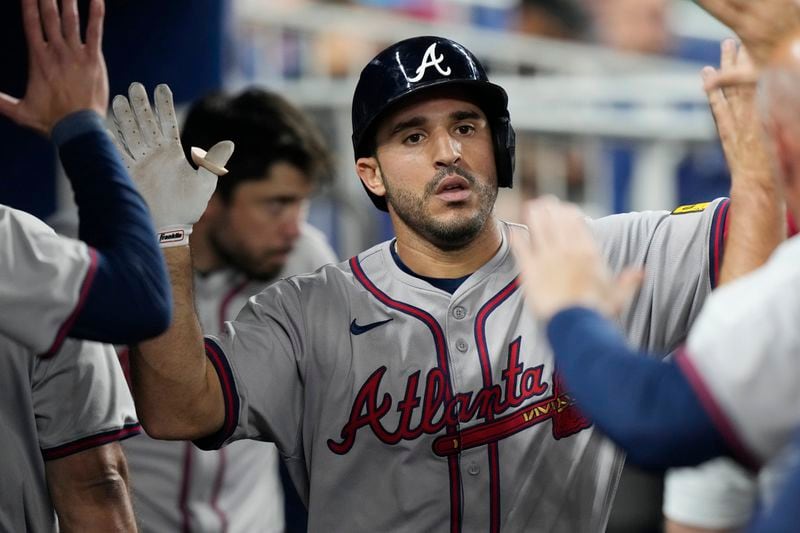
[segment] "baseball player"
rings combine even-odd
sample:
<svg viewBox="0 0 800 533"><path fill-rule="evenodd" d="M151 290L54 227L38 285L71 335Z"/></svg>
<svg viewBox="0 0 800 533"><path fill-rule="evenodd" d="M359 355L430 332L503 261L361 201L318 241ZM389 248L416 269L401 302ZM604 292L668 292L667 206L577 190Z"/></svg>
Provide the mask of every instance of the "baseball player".
<svg viewBox="0 0 800 533"><path fill-rule="evenodd" d="M94 314L101 310L104 299L148 284L144 296L158 300L144 305L141 311L156 313L155 326L141 322L118 326L106 334L121 339L139 339L167 326L169 300L163 263L156 255L132 263L133 272L119 263L128 253L157 251L144 205L120 163L99 116L106 111L107 88L100 43L104 4L98 0L91 3L86 44L80 42L76 1L64 0L61 15L53 2L23 1L24 24L30 48L31 71L25 99L18 101L3 94L0 110L18 122L53 135L81 202L83 224L109 223L107 229L85 229L101 247L94 251L82 242L59 238L48 227L30 215L0 205L0 229L3 252L0 258L0 298L3 304L0 322L0 447L4 452L0 467L0 531L43 533L61 531L99 532L136 530L128 489L126 464L119 441L140 431L133 404L113 349L108 345L62 338L66 335L104 336L100 329L106 323ZM96 195L102 196L114 213L105 212ZM131 274L146 277L144 284L128 280ZM88 299L80 311L76 307L80 299ZM114 320L126 322L118 312ZM45 352L56 357L37 357Z"/></svg>
<svg viewBox="0 0 800 533"><path fill-rule="evenodd" d="M245 438L275 442L308 505L310 531L601 531L605 524L624 456L575 409L571 393L565 390L540 326L524 305L509 239L524 238L526 229L497 220L492 212L498 186L511 186L515 143L504 89L489 82L479 61L462 45L441 37L418 37L396 43L379 54L363 70L353 98L353 137L357 172L375 207L388 211L397 236L342 263L274 283L253 298L220 335L203 338L191 305L191 260L188 246L165 251L172 274L176 319L164 337L132 349L132 371L137 407L149 433L156 438L191 438L204 450ZM592 223L614 267L630 264L646 265L648 284L623 321L627 333L635 344L652 349L675 346L682 339L717 277L729 202L720 200L679 210L612 216ZM136 181L149 182L149 158L133 156L127 162ZM185 169L158 172L168 186L189 182ZM144 194L154 212L171 210L160 194ZM202 204L207 197L198 192L185 200Z"/></svg>
<svg viewBox="0 0 800 533"><path fill-rule="evenodd" d="M315 185L328 176L327 154L323 142L307 118L280 96L260 89L250 89L237 95L213 94L195 103L188 112L181 137L183 146L210 146L225 138L233 141L237 149L227 165L230 172L218 185L202 218L195 224L191 239L195 270L194 281L195 306L203 331L219 335L225 321L234 319L248 299L276 279L312 271L337 259L321 232L304 222L305 204ZM278 470L278 452L273 444L243 440L221 450L201 451L189 442L153 440L144 435L124 443L132 477L138 522L143 532L183 531L240 533L294 530L284 519L284 492Z"/></svg>
<svg viewBox="0 0 800 533"><path fill-rule="evenodd" d="M658 467L695 464L719 455L729 455L755 470L768 463L773 472L776 458L790 456L796 467L798 448L792 437L800 427L797 356L800 344L795 325L800 312L800 272L797 267L800 239L796 235L781 245L764 266L720 288L709 300L675 361L662 362L632 357L621 336L593 309L610 310L603 302L615 290L577 212L549 200L532 206L528 221L532 229L532 250L522 244L517 248L529 285L530 302L542 319L548 320L547 333L564 377L584 412L638 462ZM781 45L761 80L766 122L790 211L796 217L800 211L800 180L794 163L799 153L795 142L800 102L797 84L800 79L800 32ZM794 499L794 506L775 506L774 511L753 526L756 531L791 531L796 529L798 486L796 477L790 479L779 500L784 504ZM564 267L577 256L585 260L582 268ZM731 245L742 235L731 228ZM613 393L624 383L626 394ZM571 282L570 290L563 290L565 281ZM536 243L547 242L547 250Z"/></svg>
<svg viewBox="0 0 800 533"><path fill-rule="evenodd" d="M72 183L81 218L80 237L83 242L60 237L35 217L0 204L0 240L5 246L0 258L0 300L4 303L0 315L0 334L26 346L38 354L55 354L66 336L121 343L141 340L161 333L170 322L170 294L165 266L152 232L153 228L145 205L126 172L103 125L108 99L108 82L100 47L104 2L92 1L85 45L80 39L76 1L65 1L61 18L53 2L42 2L41 13L36 0L23 0L23 21L31 56L27 90L22 101L0 92L0 112L16 122L51 137L59 148L61 160ZM126 320L119 319L119 301L126 301Z"/></svg>
<svg viewBox="0 0 800 533"><path fill-rule="evenodd" d="M685 468L669 471L665 479L664 494L664 514L667 519L666 528L667 533L720 533L728 531L739 531L747 524L756 505L759 494L769 490L774 481L770 471L762 472L757 476L729 459L720 458L695 468ZM766 0L755 5L745 4L731 0L697 0L699 4L734 31L751 52L757 67L764 64L778 42L800 22L800 9L794 0ZM734 68L717 74L716 81L729 84L754 83L755 70Z"/></svg>

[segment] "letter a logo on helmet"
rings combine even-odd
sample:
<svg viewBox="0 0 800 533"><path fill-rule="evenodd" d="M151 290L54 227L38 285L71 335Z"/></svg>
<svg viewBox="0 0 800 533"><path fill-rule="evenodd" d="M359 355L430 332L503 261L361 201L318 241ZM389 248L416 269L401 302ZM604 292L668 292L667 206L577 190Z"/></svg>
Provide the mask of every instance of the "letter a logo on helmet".
<svg viewBox="0 0 800 533"><path fill-rule="evenodd" d="M409 82L415 83L421 80L425 74L425 71L431 66L435 67L438 72L444 76L448 76L451 74L451 70L448 66L445 71L439 66L444 60L444 54L442 54L438 57L436 57L436 44L435 42L429 46L425 53L421 64L416 70L416 76L412 78L409 78L401 64L400 66L403 71L403 73Z"/></svg>
<svg viewBox="0 0 800 533"><path fill-rule="evenodd" d="M355 158L373 157L377 149L375 135L380 121L391 111L396 109L409 97L436 87L455 87L474 101L486 115L492 130L498 185L511 188L514 164L515 135L510 123L507 94L503 88L490 82L482 66L476 57L462 45L446 38L426 35L401 41L382 51L364 67L354 93L352 106L353 144ZM377 208L388 211L385 199L366 191Z"/></svg>

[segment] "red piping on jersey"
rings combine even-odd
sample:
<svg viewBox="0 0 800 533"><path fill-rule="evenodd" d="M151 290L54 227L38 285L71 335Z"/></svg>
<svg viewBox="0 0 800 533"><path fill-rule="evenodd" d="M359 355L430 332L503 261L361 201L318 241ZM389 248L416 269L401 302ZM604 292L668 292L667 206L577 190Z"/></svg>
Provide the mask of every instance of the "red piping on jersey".
<svg viewBox="0 0 800 533"><path fill-rule="evenodd" d="M178 504L181 514L181 529L182 533L191 533L191 523L188 502L191 482L192 446L191 442L184 442L184 454L183 469L181 487Z"/></svg>
<svg viewBox="0 0 800 533"><path fill-rule="evenodd" d="M218 462L219 464L212 491L211 504L212 508L220 519L221 533L227 532L228 528L228 524L227 517L223 509L220 508L218 501L224 479L226 464L226 453L224 448L222 448L217 451Z"/></svg>
<svg viewBox="0 0 800 533"><path fill-rule="evenodd" d="M748 449L739 438L737 433L726 414L722 410L711 392L707 387L704 380L685 351L685 347L681 347L676 354L676 362L692 388L717 429L723 437L738 460L753 471L760 469L761 463Z"/></svg>
<svg viewBox="0 0 800 533"><path fill-rule="evenodd" d="M193 441L202 449L216 449L231 436L238 424L239 406L239 399L231 369L220 347L208 337L204 341L206 355L214 368L220 381L225 407L225 418L223 426L216 434Z"/></svg>
<svg viewBox="0 0 800 533"><path fill-rule="evenodd" d="M43 449L42 453L44 460L52 460L68 456L89 449L125 439L139 434L141 430L139 423L129 423L117 430L113 430L86 437L69 443L52 448Z"/></svg>
<svg viewBox="0 0 800 533"><path fill-rule="evenodd" d="M491 363L486 336L486 323L489 315L503 303L519 286L517 276L511 282L485 304L478 312L474 327L474 334L480 361L484 388L490 388L493 384ZM500 529L500 481L498 443L494 441L487 445L488 458L490 473L490 533L497 533ZM484 419L490 423L494 418L494 414L491 410L487 410Z"/></svg>
<svg viewBox="0 0 800 533"><path fill-rule="evenodd" d="M218 465L211 496L210 505L213 510L220 520L222 533L226 532L228 527L228 521L225 512L219 505L219 498L224 481L226 464L225 449L220 449L217 451L218 459ZM235 297L249 284L249 279L245 279L228 291L221 300L218 311L218 326L220 332L224 328L224 324L228 319L228 307Z"/></svg>
<svg viewBox="0 0 800 533"><path fill-rule="evenodd" d="M709 268L710 283L712 288L717 287L723 254L728 231L728 213L731 200L725 199L717 207L713 216L709 246L710 261Z"/></svg>
<svg viewBox="0 0 800 533"><path fill-rule="evenodd" d="M448 401L452 398L452 384L449 371L448 353L443 330L435 318L425 311L406 303L393 299L379 289L373 283L366 275L361 267L357 257L352 257L349 262L350 266L355 277L362 286L386 306L404 313L421 321L429 328L434 338L438 366L446 379L445 396ZM459 458L457 454L448 457L451 514L450 527L451 533L459 533L461 529L461 484L459 464ZM454 425L446 425L446 432L449 436L457 434L458 428Z"/></svg>
<svg viewBox="0 0 800 533"><path fill-rule="evenodd" d="M60 327L56 336L51 346L41 357L51 357L59 350L63 342L78 316L85 302L95 276L98 266L98 259L96 250L90 246L88 250L90 258L90 263L84 278L79 294L79 298L72 312Z"/></svg>

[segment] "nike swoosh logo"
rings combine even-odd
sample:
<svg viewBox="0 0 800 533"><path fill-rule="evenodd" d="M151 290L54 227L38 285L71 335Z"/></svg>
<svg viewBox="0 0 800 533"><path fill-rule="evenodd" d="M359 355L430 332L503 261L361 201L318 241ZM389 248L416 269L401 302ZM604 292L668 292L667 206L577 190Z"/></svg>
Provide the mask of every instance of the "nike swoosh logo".
<svg viewBox="0 0 800 533"><path fill-rule="evenodd" d="M392 318L382 321L375 322L364 325L360 325L356 323L356 319L353 320L350 325L350 332L354 335L360 335L364 333L377 327L387 323L393 320Z"/></svg>

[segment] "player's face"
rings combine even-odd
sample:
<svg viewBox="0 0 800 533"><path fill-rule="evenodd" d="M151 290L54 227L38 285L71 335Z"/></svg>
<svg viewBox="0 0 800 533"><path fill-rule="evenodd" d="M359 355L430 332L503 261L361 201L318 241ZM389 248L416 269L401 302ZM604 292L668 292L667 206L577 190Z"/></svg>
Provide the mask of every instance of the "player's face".
<svg viewBox="0 0 800 533"><path fill-rule="evenodd" d="M217 254L228 263L248 274L250 278L268 280L276 276L286 262L287 258L300 234L300 226L304 218L306 201L313 189L306 175L293 165L282 161L271 166L264 179L244 181L235 188L229 202L222 210L210 232L210 241Z"/></svg>
<svg viewBox="0 0 800 533"><path fill-rule="evenodd" d="M457 248L471 241L483 228L492 211L497 194L497 181L491 130L485 114L478 106L462 95L435 93L405 106L383 120L377 134L376 164L388 205L400 222L435 245L443 249Z"/></svg>

